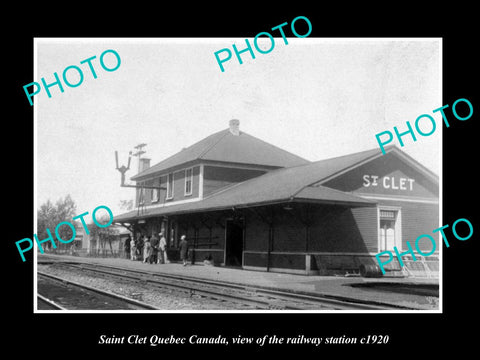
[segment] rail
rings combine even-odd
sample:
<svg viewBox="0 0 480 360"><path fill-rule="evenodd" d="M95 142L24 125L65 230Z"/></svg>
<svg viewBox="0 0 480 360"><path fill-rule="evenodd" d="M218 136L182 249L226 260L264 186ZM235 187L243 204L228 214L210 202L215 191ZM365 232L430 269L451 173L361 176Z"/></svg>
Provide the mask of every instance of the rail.
<svg viewBox="0 0 480 360"><path fill-rule="evenodd" d="M149 304L117 294L107 291L96 288L70 280L53 275L42 272L37 270L37 276L43 277L48 279L52 279L58 282L71 286L82 289L114 299L118 301L136 306L140 309L153 310L157 310L159 309ZM43 295L37 293L37 297L41 298L43 301L42 296L49 303L53 305L53 306L62 307L61 311L62 310L69 310L68 308L59 305L54 302Z"/></svg>
<svg viewBox="0 0 480 360"><path fill-rule="evenodd" d="M183 292L190 295L195 294L222 301L232 301L258 309L295 310L313 310L324 309L347 310L373 310L412 309L408 307L369 301L362 301L355 299L323 294L314 294L297 291L289 291L264 287L233 283L221 281L215 281L181 275L177 275L122 268L113 266L82 263L69 263L62 265L70 267L118 278L144 282L160 288L167 288Z"/></svg>

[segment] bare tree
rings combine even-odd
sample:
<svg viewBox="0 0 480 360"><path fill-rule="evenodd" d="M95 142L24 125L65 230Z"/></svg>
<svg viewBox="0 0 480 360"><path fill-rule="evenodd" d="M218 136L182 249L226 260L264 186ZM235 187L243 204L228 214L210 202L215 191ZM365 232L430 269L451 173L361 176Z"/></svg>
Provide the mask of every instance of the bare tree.
<svg viewBox="0 0 480 360"><path fill-rule="evenodd" d="M70 195L66 195L65 198L57 200L56 205L56 225L64 221L72 223L72 219L76 212L76 205ZM67 225L64 225L58 228L58 234L62 239L67 240L72 238L73 234L71 227ZM59 243L65 246L70 246L67 244Z"/></svg>

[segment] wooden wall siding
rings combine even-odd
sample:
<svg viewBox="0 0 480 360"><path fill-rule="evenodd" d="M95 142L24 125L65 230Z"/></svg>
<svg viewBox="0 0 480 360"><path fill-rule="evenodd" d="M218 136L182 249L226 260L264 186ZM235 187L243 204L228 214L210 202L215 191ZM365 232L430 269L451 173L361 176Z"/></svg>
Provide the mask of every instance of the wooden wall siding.
<svg viewBox="0 0 480 360"><path fill-rule="evenodd" d="M373 265L377 264L376 258L373 256L364 255L320 254L312 255L311 264L311 270L318 270L320 275L344 274L347 272L351 273L356 272L358 273L361 264L368 265ZM391 264L391 270L399 270L398 262L397 264Z"/></svg>
<svg viewBox="0 0 480 360"><path fill-rule="evenodd" d="M365 207L352 209L338 206L311 206L311 221L308 249L306 243L306 228L300 217L300 207L293 210L287 211L277 207L275 211L273 227L274 235L271 251L310 252L320 251L327 252L377 252L378 231L377 226L377 209L373 207ZM246 242L245 250L256 251L267 251L269 234L269 226L256 213L249 211L247 215ZM256 210L264 214L269 213L262 210Z"/></svg>
<svg viewBox="0 0 480 360"><path fill-rule="evenodd" d="M300 252L305 251L306 247L305 243L306 235L306 229L299 218L301 214L295 214L296 211L301 211L300 206L294 210L284 210L282 206L275 206L271 212L272 207L266 208L265 207L257 208L253 211L249 210L245 213L246 217L245 250L258 251L267 251L269 238L269 224L265 221L270 221L273 213L273 239L271 251L283 251Z"/></svg>
<svg viewBox="0 0 480 360"><path fill-rule="evenodd" d="M305 205L293 204L294 210L287 211L281 206L274 206L274 237L268 266L272 270L279 269L306 270L306 253L311 253L311 270L317 271L322 275L342 274L358 270L361 264L376 264L374 255L365 255L365 253L376 253L378 231L377 226L377 207L348 208L328 205L309 205L311 213L310 240L307 252L305 248L305 226L300 220L305 213ZM264 221L270 213L271 207L260 207L255 209L247 209L234 213L230 211L179 215L177 219L179 226L178 236L185 234L191 247L197 227L197 244L204 244L210 242L210 226L212 230L212 244L198 247L195 253L195 261L200 264L207 255L211 255L216 264L222 264L224 260L225 232L225 220L236 214L244 214L246 226L245 232L244 265L266 269L268 258L267 252L269 233L269 226ZM433 205L393 201L383 201L378 206L402 206L402 225L403 240L413 242L419 234L429 233L438 226L438 206ZM150 219L142 227L149 233L153 227L160 228L160 219ZM386 266L391 270L399 270L398 264L395 260L391 266ZM341 253L359 253L357 255ZM291 212L296 210L296 216ZM319 254L320 252L332 254ZM260 216L264 216L263 221Z"/></svg>
<svg viewBox="0 0 480 360"><path fill-rule="evenodd" d="M270 256L270 268L294 269L298 269L305 270L305 255L301 254L297 255L282 254L278 254L272 253Z"/></svg>
<svg viewBox="0 0 480 360"><path fill-rule="evenodd" d="M186 235L189 245L193 247L195 234L195 228L197 228L197 244L203 244L198 248L203 249L224 249L225 239L225 231L224 227L225 218L221 212L217 212L207 215L203 214L191 214L187 216L181 216L178 218L179 228L179 236ZM210 231L209 227L211 227L211 241L210 238Z"/></svg>
<svg viewBox="0 0 480 360"><path fill-rule="evenodd" d="M208 195L214 191L231 184L241 182L247 180L251 178L257 177L265 173L265 171L257 170L241 169L221 167L211 166L204 165L204 195Z"/></svg>
<svg viewBox="0 0 480 360"><path fill-rule="evenodd" d="M216 266L224 263L224 252L222 251L217 251L205 249L197 249L195 255L195 263L201 263L205 260L207 256L211 255L212 258ZM191 261L192 257L192 253L190 250L189 258Z"/></svg>
<svg viewBox="0 0 480 360"><path fill-rule="evenodd" d="M258 251L267 251L268 242L269 234L269 229L267 224L266 224L254 214L247 212L246 215L247 220L246 221L247 225L245 231L245 250Z"/></svg>
<svg viewBox="0 0 480 360"><path fill-rule="evenodd" d="M360 263L356 260L356 256L352 255L315 255L311 257L315 260L311 261L312 266L312 270L320 270L320 275L327 275L330 271L335 270L358 270Z"/></svg>
<svg viewBox="0 0 480 360"><path fill-rule="evenodd" d="M286 254L270 253L270 269L274 268L285 269L305 270L306 263L305 262L305 254L299 254L298 255L292 254ZM263 268L267 269L267 263L268 257L266 253L250 253L246 252L244 255L244 266L247 266Z"/></svg>
<svg viewBox="0 0 480 360"><path fill-rule="evenodd" d="M276 209L274 217L273 232L274 230L274 238L272 246L272 251L293 251L291 252L300 251L300 252L305 251L306 228L305 227L293 212L298 210L283 210L281 207Z"/></svg>
<svg viewBox="0 0 480 360"><path fill-rule="evenodd" d="M192 194L185 196L185 170L183 169L179 171L174 173L174 195L173 199L166 200L168 201L175 201L184 200L192 198L198 197L199 193L199 166L193 168Z"/></svg>
<svg viewBox="0 0 480 360"><path fill-rule="evenodd" d="M244 265L246 266L259 267L266 268L267 266L267 254L265 253L250 253L246 252L245 254L244 252Z"/></svg>
<svg viewBox="0 0 480 360"><path fill-rule="evenodd" d="M195 256L195 263L202 263L206 256L211 255L216 265L224 263L225 230L223 226L225 222L225 214L221 212L213 212L208 214L191 214L178 217L179 229L178 236L186 235L189 246L189 259L192 260L194 243L196 243ZM195 241L195 233L197 238Z"/></svg>
<svg viewBox="0 0 480 360"><path fill-rule="evenodd" d="M167 177L166 175L155 178L152 183L156 186L160 186L166 188L164 189L159 190L159 194L158 201L154 202L151 202L152 205L159 204L161 204L165 202L166 192L167 181Z"/></svg>
<svg viewBox="0 0 480 360"><path fill-rule="evenodd" d="M377 238L371 239L369 234L375 234L375 228L377 227L376 214L373 218L373 213L371 208L366 208L356 209L354 214L350 208L339 207L334 206L320 208L316 210L314 218L315 220L311 226L310 235L309 251L328 252L355 252L366 253L372 245L371 244L377 241Z"/></svg>
<svg viewBox="0 0 480 360"><path fill-rule="evenodd" d="M170 202L195 198L199 197L199 185L200 167L196 165L193 169L192 190L192 194L185 196L185 169L178 170L178 172L174 172L174 197L171 199L166 199L166 189L159 192L159 200L152 203L152 189L145 189L144 205L150 205L161 204L165 202ZM166 174L155 178L147 180L143 182L138 182L137 185L143 184L147 186L161 186L166 188L168 175ZM136 207L138 205L140 189L136 189Z"/></svg>
<svg viewBox="0 0 480 360"><path fill-rule="evenodd" d="M437 252L439 249L439 240L441 237L440 233L433 234L432 231L441 226L439 223L439 205L407 202L381 200L383 201L379 201L379 206L396 206L401 207L402 237L402 249L406 250L407 248L406 241L409 241L415 251L415 241L417 237L423 234L429 234L436 240ZM428 239L424 239L419 242L420 246L424 253L430 252L431 248Z"/></svg>
<svg viewBox="0 0 480 360"><path fill-rule="evenodd" d="M366 248L367 252L378 252L378 232L379 230L377 226L378 222L377 220L378 212L376 207L361 207L351 209L352 215L355 221L356 226Z"/></svg>

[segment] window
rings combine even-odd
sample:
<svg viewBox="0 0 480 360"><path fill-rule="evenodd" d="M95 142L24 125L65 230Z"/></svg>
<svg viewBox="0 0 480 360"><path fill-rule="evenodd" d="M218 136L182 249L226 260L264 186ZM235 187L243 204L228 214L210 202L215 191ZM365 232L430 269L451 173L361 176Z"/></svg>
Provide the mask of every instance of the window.
<svg viewBox="0 0 480 360"><path fill-rule="evenodd" d="M392 251L394 249L395 245L395 222L391 220L387 220L381 219L380 222L380 230L381 244L383 249L381 250L388 250Z"/></svg>
<svg viewBox="0 0 480 360"><path fill-rule="evenodd" d="M152 202L158 202L159 200L159 190L157 189L152 189L151 198L152 198Z"/></svg>
<svg viewBox="0 0 480 360"><path fill-rule="evenodd" d="M395 211L384 210L380 210L380 215L381 219L395 219Z"/></svg>
<svg viewBox="0 0 480 360"><path fill-rule="evenodd" d="M167 179L167 194L166 198L168 199L172 199L173 198L174 184L173 179L174 181L173 173L169 173Z"/></svg>
<svg viewBox="0 0 480 360"><path fill-rule="evenodd" d="M382 251L388 250L393 251L395 246L401 250L401 232L400 215L398 210L384 209L379 209L379 223L380 227L379 230L379 249Z"/></svg>
<svg viewBox="0 0 480 360"><path fill-rule="evenodd" d="M185 195L191 195L192 193L193 174L193 168L189 168L185 170Z"/></svg>
<svg viewBox="0 0 480 360"><path fill-rule="evenodd" d="M159 188L153 188L152 191L151 196L152 202L158 202L159 200L159 192L160 194ZM159 178L157 182L154 182L154 186L160 186L160 180Z"/></svg>

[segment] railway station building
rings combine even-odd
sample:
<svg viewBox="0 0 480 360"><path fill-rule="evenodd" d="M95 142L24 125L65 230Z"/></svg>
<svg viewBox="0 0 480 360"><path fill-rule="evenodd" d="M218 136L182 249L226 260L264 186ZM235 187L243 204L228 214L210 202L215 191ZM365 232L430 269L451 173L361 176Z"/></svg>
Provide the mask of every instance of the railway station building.
<svg viewBox="0 0 480 360"><path fill-rule="evenodd" d="M386 147L385 156L378 148L315 162L311 162L263 141L240 130L238 120L231 120L228 128L213 134L152 166L149 159L141 159L141 171L130 179L140 186L136 191L136 210L115 216L114 222L129 227L133 233L151 235L162 230L166 233L170 259L175 260L180 236L185 234L189 244L191 260L199 263L210 256L217 265L254 270L323 275L357 273L362 269L373 269L376 263L375 255L384 250L407 250L406 241L413 242L420 234L429 234L439 226L439 187L438 176L395 146ZM418 257L416 262L404 260L407 265L402 271L419 271L438 272L438 258L439 240L437 236L437 252L427 258ZM398 263L393 261L385 267L393 274L400 270ZM425 252L432 248L425 244Z"/></svg>

